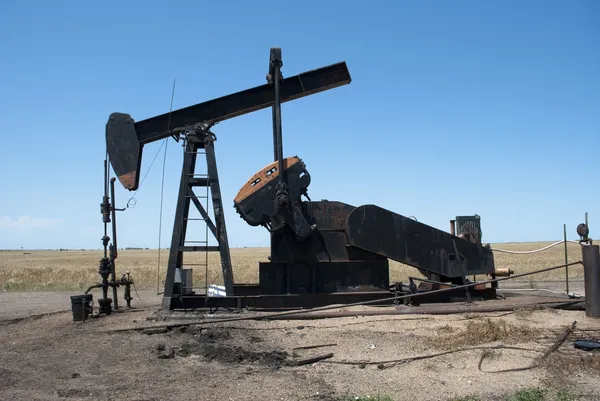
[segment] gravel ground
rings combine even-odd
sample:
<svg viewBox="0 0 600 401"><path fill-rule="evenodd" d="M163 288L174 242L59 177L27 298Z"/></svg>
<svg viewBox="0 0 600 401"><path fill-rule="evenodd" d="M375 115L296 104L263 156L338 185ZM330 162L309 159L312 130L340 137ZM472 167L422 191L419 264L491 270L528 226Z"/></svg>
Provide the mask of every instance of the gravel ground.
<svg viewBox="0 0 600 401"><path fill-rule="evenodd" d="M0 400L110 400L149 401L170 399L190 400L343 400L349 396L388 395L397 400L450 400L474 394L482 400L503 400L502 396L523 387L540 386L554 391L558 388L567 389L584 400L599 399L592 394L600 394L600 356L573 349L574 338L600 338L600 319L586 318L584 311L532 310L475 314L378 316L311 320L244 321L180 328L151 335L138 331L114 331L118 329L150 325L160 300L154 291L143 291L131 302L137 309L79 323L71 320L69 293L0 294L1 313L0 318ZM494 372L529 366L548 349L564 329L577 320L575 333L539 367L517 372ZM333 357L314 364L294 366L297 359L333 352ZM487 351L480 370L478 366L485 350L464 348L502 346L523 348ZM425 359L395 363L390 360L450 352L456 352ZM34 319L14 320L36 312L60 312ZM295 347L330 344L320 348L294 351Z"/></svg>
<svg viewBox="0 0 600 401"><path fill-rule="evenodd" d="M0 292L0 322L8 320L21 319L35 315L54 314L52 313L71 311L71 305L70 296L75 295L81 295L81 292ZM138 292L139 298L133 291L132 307L149 307L147 308L159 307L161 302L161 296L156 296L156 290L144 290ZM97 291L91 291L95 299L102 295ZM119 292L119 302L124 303L122 299L122 292Z"/></svg>

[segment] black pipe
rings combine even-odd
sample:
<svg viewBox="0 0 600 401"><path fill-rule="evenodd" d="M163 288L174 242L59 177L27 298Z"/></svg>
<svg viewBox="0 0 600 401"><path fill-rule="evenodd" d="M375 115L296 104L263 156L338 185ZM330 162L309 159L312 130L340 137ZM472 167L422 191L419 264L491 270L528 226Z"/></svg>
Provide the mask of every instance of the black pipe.
<svg viewBox="0 0 600 401"><path fill-rule="evenodd" d="M104 258L108 257L107 247L108 243L106 240L108 231L107 224L109 219L108 212L106 208L108 201L108 163L106 159L104 161L104 193L102 207L102 211L104 227L103 247L104 249Z"/></svg>
<svg viewBox="0 0 600 401"><path fill-rule="evenodd" d="M600 317L600 245L586 245L582 244L582 251L584 270L585 308L587 317Z"/></svg>
<svg viewBox="0 0 600 401"><path fill-rule="evenodd" d="M114 252L114 256L116 259L118 255L117 248L117 243L116 220L116 215L115 192L115 188L114 184L117 178L112 177L110 181L111 190L112 206L111 210L112 216L112 229ZM113 281L115 281L114 272L113 274Z"/></svg>
<svg viewBox="0 0 600 401"><path fill-rule="evenodd" d="M564 233L564 250L565 264L569 263L568 262L568 248L566 224L563 225ZM566 289L566 293L569 294L569 271L568 267L565 267L565 277Z"/></svg>
<svg viewBox="0 0 600 401"><path fill-rule="evenodd" d="M116 222L116 217L115 186L114 184L117 178L113 177L110 180L110 187L112 203L111 209L112 221L112 237L113 242L111 248L111 254L110 258L111 262L111 277L113 284L113 296L114 308L118 310L118 299L116 281L115 260L118 255L117 241Z"/></svg>
<svg viewBox="0 0 600 401"><path fill-rule="evenodd" d="M107 279L102 272L102 268L108 259L108 227L107 225L110 220L109 208L110 208L108 193L109 184L108 179L109 174L108 163L107 159L105 159L104 164L104 193L102 207L104 230L104 237L102 238L103 244L103 259L101 262L100 274L102 275L103 284L106 284ZM104 301L108 299L107 288L105 285L102 288L103 291L102 296Z"/></svg>
<svg viewBox="0 0 600 401"><path fill-rule="evenodd" d="M98 288L103 287L103 284L95 284L91 286L83 293L86 294L90 291L95 288Z"/></svg>
<svg viewBox="0 0 600 401"><path fill-rule="evenodd" d="M273 142L274 158L274 162L278 162L278 142L277 133L276 112L276 107L274 104L272 107L272 113L273 133Z"/></svg>
<svg viewBox="0 0 600 401"><path fill-rule="evenodd" d="M481 313L508 312L530 307L538 306L542 306L549 309L564 309L569 310L578 309L577 304L583 304L584 301L567 301L563 302L537 302L515 305L478 306L471 308L465 308L464 305L442 305L434 307L408 307L405 309L383 310L351 311L330 312L297 314L298 315L280 317L276 316L269 316L265 317L257 316L255 320L306 320L336 318L376 316L411 315L419 314L424 315L445 315L461 313Z"/></svg>
<svg viewBox="0 0 600 401"><path fill-rule="evenodd" d="M98 283L90 286L84 293L85 294L86 294L90 291L95 288L103 288L112 287L116 288L120 286L120 283L114 282L116 283L110 282L105 283L107 284L102 283Z"/></svg>

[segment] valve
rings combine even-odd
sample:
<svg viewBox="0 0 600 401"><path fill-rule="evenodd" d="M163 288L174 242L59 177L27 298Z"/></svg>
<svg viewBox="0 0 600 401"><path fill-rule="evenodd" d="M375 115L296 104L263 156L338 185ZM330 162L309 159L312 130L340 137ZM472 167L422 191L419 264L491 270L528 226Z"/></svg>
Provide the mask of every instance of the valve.
<svg viewBox="0 0 600 401"><path fill-rule="evenodd" d="M108 258L105 257L100 260L99 269L99 274L104 280L108 279L108 278L111 273L111 269L110 262Z"/></svg>
<svg viewBox="0 0 600 401"><path fill-rule="evenodd" d="M103 222L105 223L109 223L111 222L110 217L111 207L108 196L103 196L103 200L101 204L100 203L101 209L101 213L103 218Z"/></svg>

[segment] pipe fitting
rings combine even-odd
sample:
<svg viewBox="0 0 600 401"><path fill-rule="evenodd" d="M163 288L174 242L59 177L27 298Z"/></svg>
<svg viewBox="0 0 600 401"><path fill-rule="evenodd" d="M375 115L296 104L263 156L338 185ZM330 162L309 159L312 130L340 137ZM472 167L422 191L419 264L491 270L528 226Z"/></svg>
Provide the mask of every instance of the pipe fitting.
<svg viewBox="0 0 600 401"><path fill-rule="evenodd" d="M509 268L496 268L495 271L495 275L498 277L507 277L513 274L514 274L514 270L513 270Z"/></svg>

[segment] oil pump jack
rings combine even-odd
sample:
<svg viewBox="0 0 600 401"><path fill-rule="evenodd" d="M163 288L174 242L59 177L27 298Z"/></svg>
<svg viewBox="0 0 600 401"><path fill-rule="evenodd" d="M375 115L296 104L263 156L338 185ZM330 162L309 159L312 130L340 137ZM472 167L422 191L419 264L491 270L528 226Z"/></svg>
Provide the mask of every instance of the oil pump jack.
<svg viewBox="0 0 600 401"><path fill-rule="evenodd" d="M168 137L184 141L185 147L178 199L163 296L163 309L185 309L217 306L267 308L306 307L389 298L391 293L416 292L415 286L389 282L389 259L412 266L426 275L429 282L448 285L465 284L469 275L496 275L492 250L478 242L440 230L375 205L356 206L336 201L312 201L307 194L311 177L303 160L299 156L284 157L282 142L281 103L349 84L351 80L345 61L284 79L281 73L282 61L281 48L271 48L267 84L137 122L129 114L111 113L106 126L107 149L112 166L121 184L130 191L138 188L142 149L145 144ZM270 255L267 261L259 263L259 284L238 284L234 281L220 190L214 146L216 136L211 130L215 123L268 107L272 108L273 120L274 161L256 172L240 189L233 202L235 210L247 224L266 228L270 234ZM225 297L216 297L185 291L189 277L183 274L182 253L189 251L220 251ZM194 204L217 240L218 246L185 246L185 238L190 202ZM192 188L196 186L210 186L216 222L211 220ZM205 150L208 176L200 178L194 176L198 150ZM484 290L487 296L495 296L496 282ZM469 298L476 290L471 288L466 291Z"/></svg>

